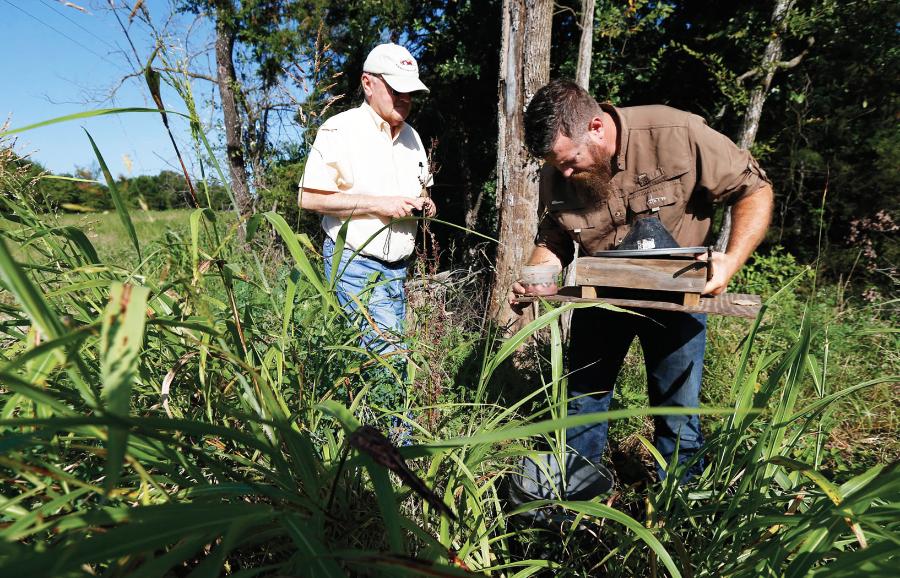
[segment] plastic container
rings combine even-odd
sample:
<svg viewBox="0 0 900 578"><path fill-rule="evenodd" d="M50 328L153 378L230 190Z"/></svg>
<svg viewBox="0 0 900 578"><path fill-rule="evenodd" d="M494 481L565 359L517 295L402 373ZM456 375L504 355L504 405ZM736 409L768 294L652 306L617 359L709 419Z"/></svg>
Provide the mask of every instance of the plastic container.
<svg viewBox="0 0 900 578"><path fill-rule="evenodd" d="M558 289L556 280L559 272L559 268L553 265L531 265L522 267L519 281L528 295L553 295L557 293Z"/></svg>

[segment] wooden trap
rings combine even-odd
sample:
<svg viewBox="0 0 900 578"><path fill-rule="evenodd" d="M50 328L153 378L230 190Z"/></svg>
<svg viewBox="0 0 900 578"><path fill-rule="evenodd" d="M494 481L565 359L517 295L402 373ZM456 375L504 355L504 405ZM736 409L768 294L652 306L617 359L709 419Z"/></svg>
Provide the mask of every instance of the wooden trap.
<svg viewBox="0 0 900 578"><path fill-rule="evenodd" d="M701 292L707 281L707 262L697 260L691 256L685 257L672 256L664 258L580 257L576 261L576 286L564 287L555 295L540 297L520 297L519 301L535 301L543 299L549 302L603 302L623 307L655 309L755 318L761 308L761 299L756 295L726 293L716 296L702 296Z"/></svg>

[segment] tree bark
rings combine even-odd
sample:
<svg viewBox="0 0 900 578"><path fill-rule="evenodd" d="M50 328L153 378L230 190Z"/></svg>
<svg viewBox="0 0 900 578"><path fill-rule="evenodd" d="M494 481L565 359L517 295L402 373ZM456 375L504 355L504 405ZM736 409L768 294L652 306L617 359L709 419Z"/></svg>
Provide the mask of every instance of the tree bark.
<svg viewBox="0 0 900 578"><path fill-rule="evenodd" d="M785 30L786 18L794 4L794 0L776 0L771 20L772 28L770 39L766 46L759 69L761 72L760 79L751 91L748 105L745 111L743 122L736 144L743 149L748 149L753 145L758 129L764 103L776 70L782 54L783 40L783 34ZM726 251L730 237L732 219L730 206L726 208L720 235L714 247L718 251Z"/></svg>
<svg viewBox="0 0 900 578"><path fill-rule="evenodd" d="M504 0L498 112L499 127L497 173L497 196L499 207L499 244L497 250L495 274L489 304L489 316L503 327L520 325L527 320L526 315L520 318L513 313L508 304L509 290L532 249L537 226L538 184L537 179L538 163L526 151L524 146L523 115L526 104L536 91L549 81L550 42L553 0Z"/></svg>
<svg viewBox="0 0 900 578"><path fill-rule="evenodd" d="M589 92L590 75L592 58L593 26L595 7L595 0L582 0L582 12L580 22L581 32L576 70L576 83ZM576 264L579 253L579 243L574 243L575 250L573 262L564 270L564 286L574 286L576 281ZM560 318L562 337L564 341L568 340L571 325L572 311L568 311Z"/></svg>
<svg viewBox="0 0 900 578"><path fill-rule="evenodd" d="M248 177L242 146L242 123L236 95L239 85L236 77L233 59L233 53L236 36L229 14L233 9L230 2L216 2L216 35L215 48L217 71L217 79L223 111L227 155L232 189L239 213L244 217L252 212L252 202L249 190Z"/></svg>
<svg viewBox="0 0 900 578"><path fill-rule="evenodd" d="M593 35L593 24L595 8L595 0L582 0L582 12L580 22L581 32L576 70L576 76L575 80L577 84L586 90L589 90L589 83L591 67Z"/></svg>

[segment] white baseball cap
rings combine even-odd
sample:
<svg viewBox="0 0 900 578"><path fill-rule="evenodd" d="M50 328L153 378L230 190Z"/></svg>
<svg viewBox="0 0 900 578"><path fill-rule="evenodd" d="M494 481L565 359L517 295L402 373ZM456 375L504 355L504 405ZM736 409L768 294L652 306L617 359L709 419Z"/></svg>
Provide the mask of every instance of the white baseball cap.
<svg viewBox="0 0 900 578"><path fill-rule="evenodd" d="M397 92L404 93L423 91L429 92L428 88L421 82L418 76L418 67L416 61L407 49L402 46L391 43L386 43L374 47L367 57L363 66L363 71L372 74L379 74L391 88Z"/></svg>

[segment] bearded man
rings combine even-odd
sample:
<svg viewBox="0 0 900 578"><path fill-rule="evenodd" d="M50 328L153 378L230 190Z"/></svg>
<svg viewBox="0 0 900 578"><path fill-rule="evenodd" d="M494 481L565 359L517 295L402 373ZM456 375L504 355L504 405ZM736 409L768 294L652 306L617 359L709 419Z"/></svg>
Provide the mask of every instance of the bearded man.
<svg viewBox="0 0 900 578"><path fill-rule="evenodd" d="M730 203L733 220L731 238L724 253L712 252L713 274L702 293L713 295L724 292L730 280L763 239L771 217L773 198L771 183L750 153L737 147L730 139L708 127L701 117L665 106L616 107L598 102L574 82L556 79L536 92L525 113L525 143L530 153L545 161L540 174L540 224L528 265L566 265L574 258L574 241L585 255L614 248L622 242L635 218L655 213L681 247L708 245L716 203ZM635 336L640 340L646 368L649 402L654 407L698 407L705 349L706 315L639 309L640 316L590 307L573 312L569 352L569 415L608 411L622 362ZM655 417L655 445L668 464L676 454L679 464L688 463L681 479L688 480L703 470L702 456L696 455L704 442L697 414ZM607 440L607 421L568 429L567 442L572 450L599 465ZM513 285L513 295L526 293L520 283ZM666 477L665 469L657 467L660 478Z"/></svg>

